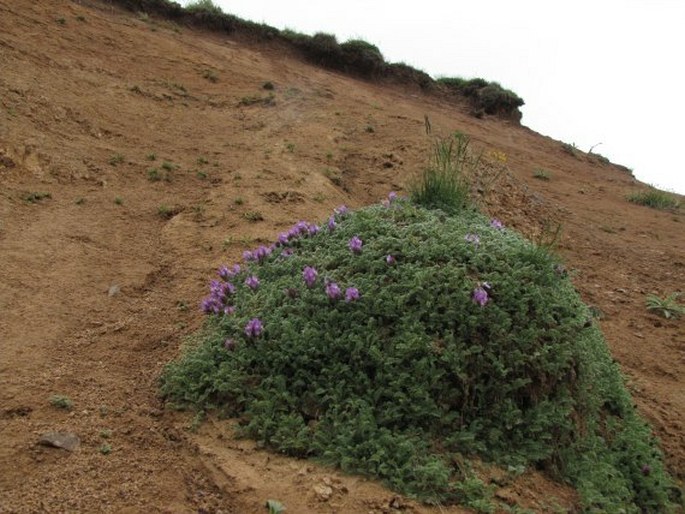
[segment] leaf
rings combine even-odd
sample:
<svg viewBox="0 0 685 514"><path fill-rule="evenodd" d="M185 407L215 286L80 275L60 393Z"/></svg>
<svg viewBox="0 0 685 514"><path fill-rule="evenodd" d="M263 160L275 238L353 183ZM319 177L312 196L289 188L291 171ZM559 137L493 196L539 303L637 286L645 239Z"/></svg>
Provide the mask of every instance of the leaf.
<svg viewBox="0 0 685 514"><path fill-rule="evenodd" d="M270 499L266 501L266 505L265 505L269 510L269 514L279 514L285 511L286 509L281 503L275 500Z"/></svg>

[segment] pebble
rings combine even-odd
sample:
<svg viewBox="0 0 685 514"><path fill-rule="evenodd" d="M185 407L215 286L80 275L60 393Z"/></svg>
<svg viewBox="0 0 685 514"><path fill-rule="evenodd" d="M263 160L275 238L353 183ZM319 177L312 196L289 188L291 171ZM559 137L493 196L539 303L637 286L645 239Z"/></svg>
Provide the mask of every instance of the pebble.
<svg viewBox="0 0 685 514"><path fill-rule="evenodd" d="M42 435L38 443L45 446L49 446L57 448L61 448L71 452L75 450L80 445L80 439L76 434L69 432L47 432Z"/></svg>
<svg viewBox="0 0 685 514"><path fill-rule="evenodd" d="M111 298L112 297L116 295L119 294L120 290L120 286L115 284L115 285L110 286L108 290L108 294Z"/></svg>
<svg viewBox="0 0 685 514"><path fill-rule="evenodd" d="M320 484L318 484L313 487L314 491L317 495L322 501L326 501L330 498L333 493L333 489L329 486Z"/></svg>

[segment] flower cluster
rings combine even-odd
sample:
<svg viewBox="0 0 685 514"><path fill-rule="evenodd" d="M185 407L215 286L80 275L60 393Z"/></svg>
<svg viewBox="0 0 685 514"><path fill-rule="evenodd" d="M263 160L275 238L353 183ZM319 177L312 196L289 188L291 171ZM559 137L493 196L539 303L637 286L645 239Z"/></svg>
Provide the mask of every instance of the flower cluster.
<svg viewBox="0 0 685 514"><path fill-rule="evenodd" d="M357 254L361 253L363 244L362 240L357 236L355 235L349 240L348 245L349 249L354 253Z"/></svg>
<svg viewBox="0 0 685 514"><path fill-rule="evenodd" d="M210 283L210 295L201 301L201 310L208 314L219 314L222 312L229 314L233 313L232 307L228 303L229 298L235 293L236 288L232 283L218 280L212 280Z"/></svg>
<svg viewBox="0 0 685 514"><path fill-rule="evenodd" d="M491 227L495 229L500 230L504 229L504 225L503 224L499 219L495 218L491 220L490 225Z"/></svg>
<svg viewBox="0 0 685 514"><path fill-rule="evenodd" d="M245 335L249 338L256 338L260 336L263 330L263 325L260 319L256 318L253 318L249 320L244 329Z"/></svg>
<svg viewBox="0 0 685 514"><path fill-rule="evenodd" d="M490 298L488 292L491 288L491 285L487 282L482 282L477 285L472 294L472 300L476 303L483 307L489 302Z"/></svg>
<svg viewBox="0 0 685 514"><path fill-rule="evenodd" d="M386 199L382 201L382 205L387 208L388 207L389 207L398 199L398 195L395 191L391 191L388 195Z"/></svg>
<svg viewBox="0 0 685 514"><path fill-rule="evenodd" d="M314 267L306 266L303 270L302 275L306 285L310 288L314 285L318 276L318 272Z"/></svg>
<svg viewBox="0 0 685 514"><path fill-rule="evenodd" d="M469 233L464 238L465 241L471 243L475 246L478 246L480 242L480 238L477 234Z"/></svg>
<svg viewBox="0 0 685 514"><path fill-rule="evenodd" d="M245 281L245 285L254 291L258 289L260 284L259 278L254 275L252 275L247 277Z"/></svg>
<svg viewBox="0 0 685 514"><path fill-rule="evenodd" d="M318 225L310 223L306 221L298 221L287 231L278 235L276 246L284 246L302 237L307 237L315 235L320 231L320 227Z"/></svg>
<svg viewBox="0 0 685 514"><path fill-rule="evenodd" d="M211 280L210 285L210 295L202 300L201 309L208 314L233 314L236 310L229 300L236 292L236 286L230 281L239 276L243 270L240 265L236 264L231 267L221 266L217 272L221 280ZM261 246L254 250L248 250L243 253L244 260L249 263L263 263L278 247L282 248L280 255L286 257L293 254L293 249L290 244L300 238L313 236L320 231L320 226L304 221L299 221L287 231L279 234L276 243L270 246ZM336 282L325 278L324 291L329 300L333 302L343 299L347 303L358 301L362 295L356 287L347 287L344 292ZM479 282L472 293L472 300L483 308L490 300L489 292L492 287L486 282ZM244 333L247 338L254 339L262 335L264 328L262 321L258 318L251 318L244 327ZM319 273L313 266L305 266L302 271L302 278L307 288L311 289L316 285ZM341 218L349 212L347 207L343 205L334 210L334 214L330 216L326 225L330 232L335 230ZM363 241L357 234L348 240L348 247L351 252L358 255L362 253ZM249 274L244 280L244 284L250 291L257 291L260 286L260 279L254 274ZM463 239L477 247L480 242L480 235L470 232ZM285 295L292 299L300 297L300 293L296 288L292 287L285 290ZM391 191L383 204L389 206L398 199L397 193ZM226 350L233 351L238 343L233 339L226 339L224 343ZM387 254L384 258L387 265L395 265L397 261L395 255ZM493 228L500 230L504 227L499 220L493 219L490 224Z"/></svg>
<svg viewBox="0 0 685 514"><path fill-rule="evenodd" d="M247 250L243 252L243 259L247 262L256 262L261 263L269 256L270 256L274 248L274 246L267 247L262 245L253 251Z"/></svg>
<svg viewBox="0 0 685 514"><path fill-rule="evenodd" d="M339 299L342 294L339 286L334 282L328 282L325 287L326 293L329 299L334 300Z"/></svg>

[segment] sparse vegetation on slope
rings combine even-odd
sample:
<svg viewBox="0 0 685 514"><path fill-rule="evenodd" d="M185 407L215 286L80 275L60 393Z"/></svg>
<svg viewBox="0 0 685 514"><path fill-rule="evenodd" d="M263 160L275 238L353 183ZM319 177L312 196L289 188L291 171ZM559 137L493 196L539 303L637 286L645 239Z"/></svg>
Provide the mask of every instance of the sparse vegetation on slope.
<svg viewBox="0 0 685 514"><path fill-rule="evenodd" d="M161 15L172 20L227 33L238 33L248 37L264 40L279 40L297 49L304 57L317 65L370 79L385 80L416 85L425 90L439 90L438 84L451 93L466 97L474 108L473 114L480 116L484 114L493 115L520 121L521 114L518 108L525 104L523 100L510 90L505 89L497 83L478 78L473 79L447 78L435 80L424 72L403 63L387 63L378 47L362 39L353 39L339 44L335 35L319 32L311 36L288 29L280 30L274 27L249 21L224 12L210 0L199 0L192 2L185 8L176 3L165 0L115 0L129 10Z"/></svg>

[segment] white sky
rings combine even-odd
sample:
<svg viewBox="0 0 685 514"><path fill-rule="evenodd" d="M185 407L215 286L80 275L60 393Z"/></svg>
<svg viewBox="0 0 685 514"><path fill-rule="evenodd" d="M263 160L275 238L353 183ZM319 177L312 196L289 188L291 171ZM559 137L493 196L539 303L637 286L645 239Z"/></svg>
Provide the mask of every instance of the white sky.
<svg viewBox="0 0 685 514"><path fill-rule="evenodd" d="M562 2L550 0L457 0L389 1L349 0L336 2L295 0L214 0L225 12L280 28L289 28L309 34L321 31L335 34L340 42L358 37L378 46L388 62L405 62L434 76L480 77L500 83L524 98L523 124L542 134L576 145L583 151L600 142L594 151L633 169L638 179L685 195L685 110L685 0L581 0Z"/></svg>

